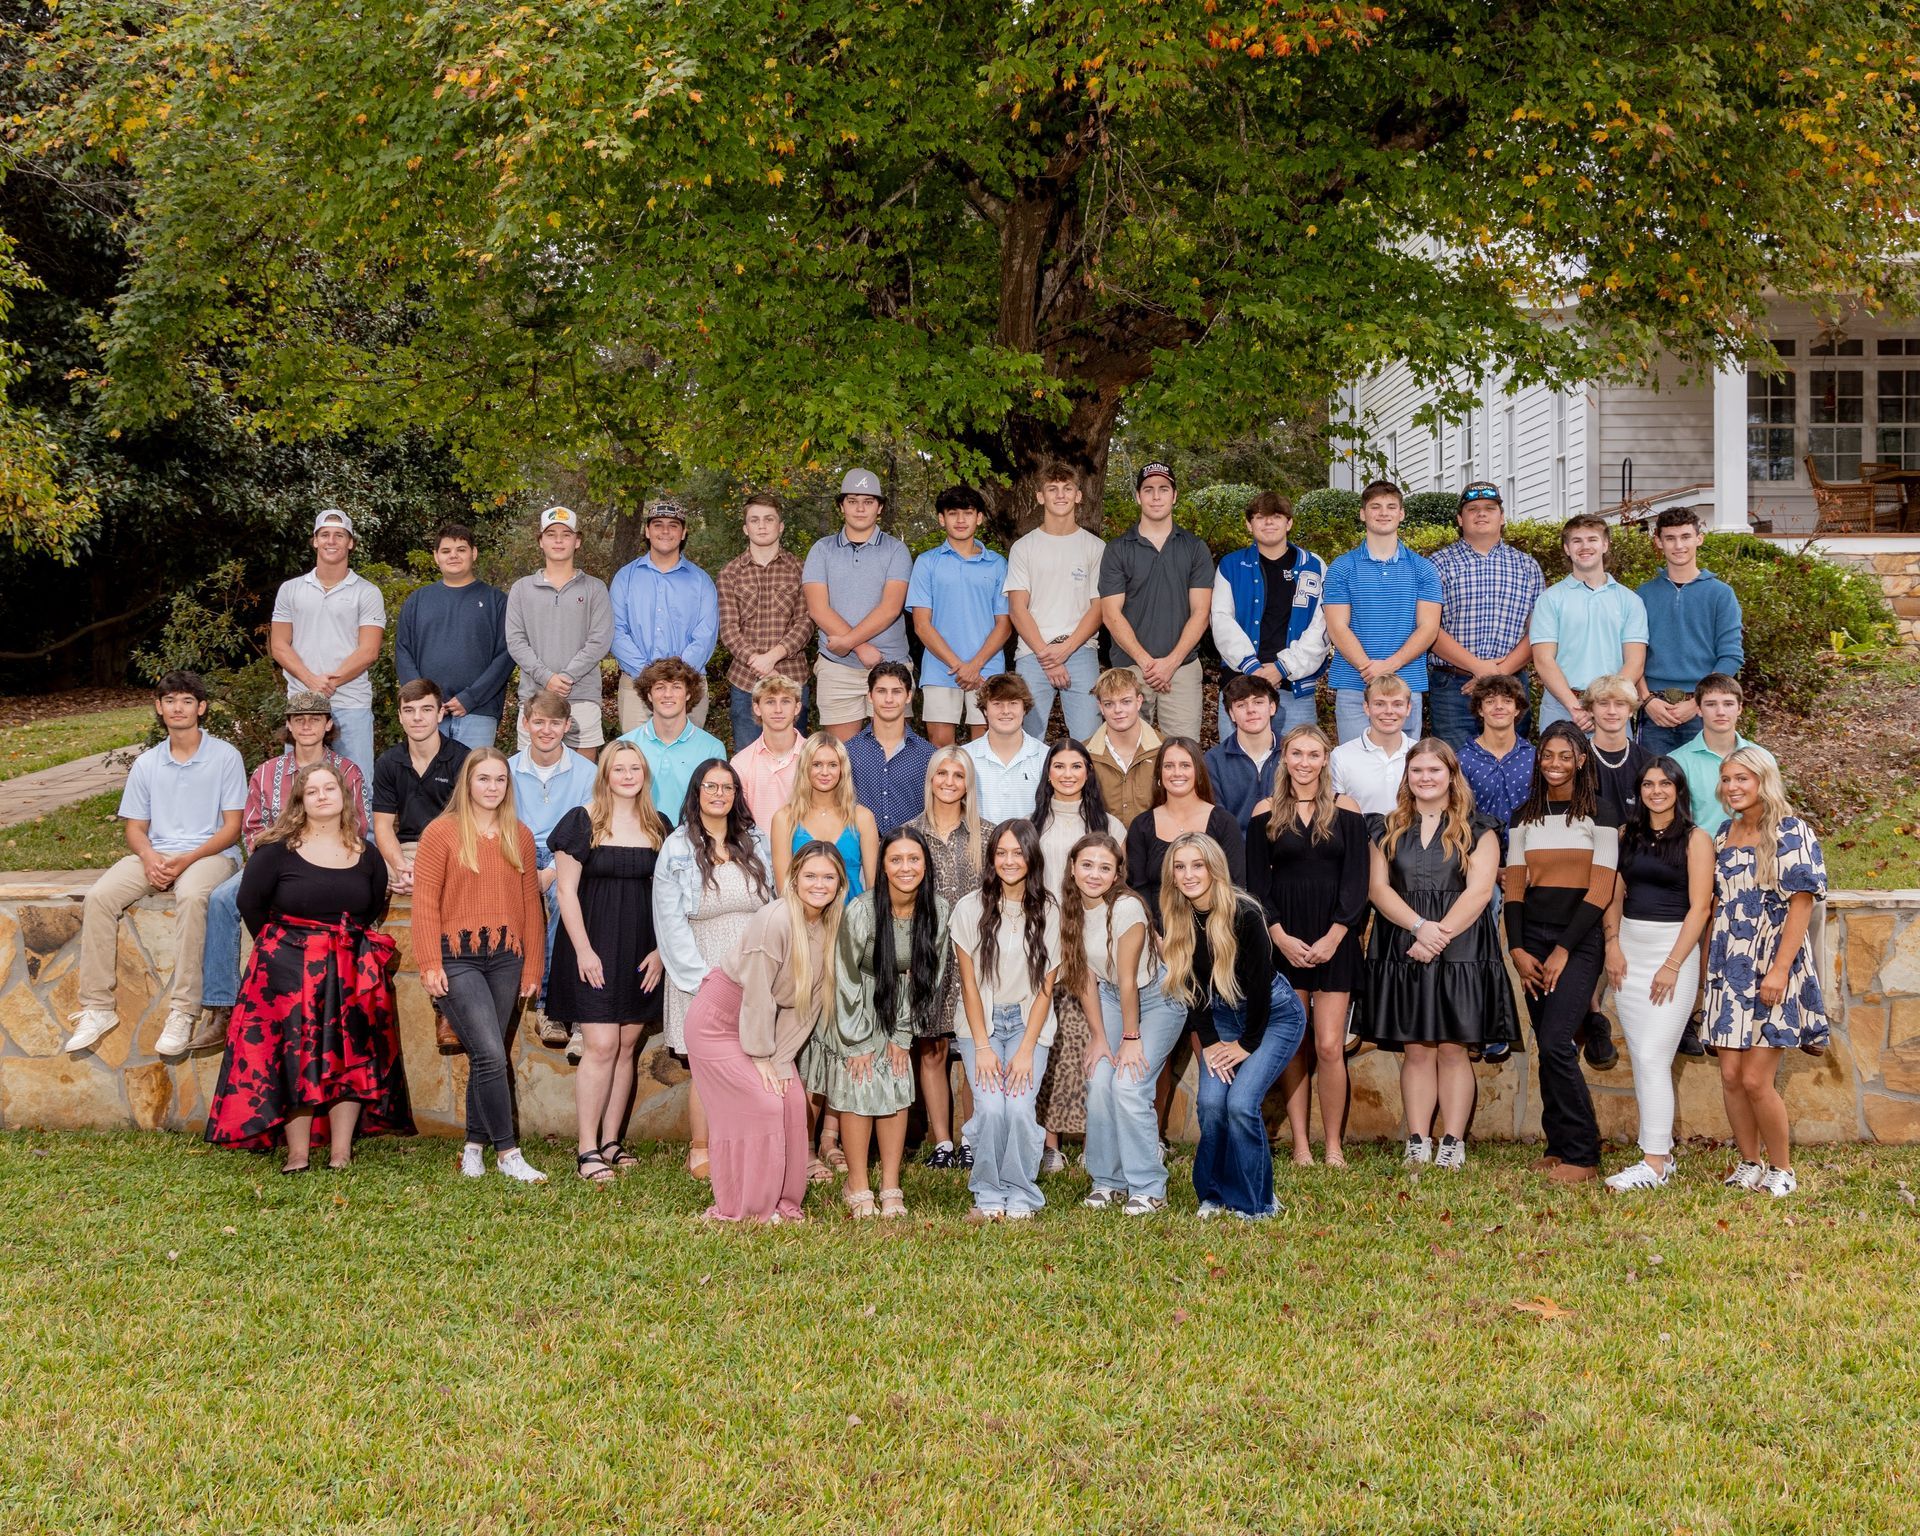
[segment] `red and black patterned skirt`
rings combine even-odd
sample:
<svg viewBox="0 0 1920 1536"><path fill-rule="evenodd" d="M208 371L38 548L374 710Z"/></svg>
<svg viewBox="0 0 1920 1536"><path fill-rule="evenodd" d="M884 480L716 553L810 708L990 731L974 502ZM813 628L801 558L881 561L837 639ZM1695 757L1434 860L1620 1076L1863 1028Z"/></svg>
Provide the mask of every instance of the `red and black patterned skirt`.
<svg viewBox="0 0 1920 1536"><path fill-rule="evenodd" d="M219 1145L264 1151L279 1142L289 1116L313 1114L313 1143L324 1146L327 1134L326 1109L347 1100L362 1104L357 1134L413 1134L414 1127L398 1036L391 973L397 946L386 934L345 921L331 924L277 916L260 931L230 1024L227 1045L206 1126L206 1140Z"/></svg>

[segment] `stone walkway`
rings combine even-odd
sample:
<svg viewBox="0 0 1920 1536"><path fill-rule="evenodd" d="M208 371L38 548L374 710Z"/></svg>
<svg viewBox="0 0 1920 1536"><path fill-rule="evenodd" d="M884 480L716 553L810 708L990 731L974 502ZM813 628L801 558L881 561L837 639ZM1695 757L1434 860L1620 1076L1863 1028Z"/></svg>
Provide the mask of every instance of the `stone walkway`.
<svg viewBox="0 0 1920 1536"><path fill-rule="evenodd" d="M0 829L32 820L73 803L120 788L125 783L131 756L128 748L120 748L0 782Z"/></svg>

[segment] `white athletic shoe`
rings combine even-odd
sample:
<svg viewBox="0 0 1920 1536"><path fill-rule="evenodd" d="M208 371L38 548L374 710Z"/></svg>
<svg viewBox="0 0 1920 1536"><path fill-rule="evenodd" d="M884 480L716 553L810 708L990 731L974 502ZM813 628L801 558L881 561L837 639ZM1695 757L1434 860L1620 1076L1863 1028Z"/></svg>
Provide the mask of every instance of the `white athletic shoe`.
<svg viewBox="0 0 1920 1536"><path fill-rule="evenodd" d="M154 1051L157 1056L165 1057L182 1055L186 1052L198 1021L198 1013L179 1010L169 1011L165 1026L155 1042Z"/></svg>
<svg viewBox="0 0 1920 1536"><path fill-rule="evenodd" d="M547 1182L547 1175L528 1164L517 1147L499 1155L496 1161L496 1169L500 1174L517 1181L532 1184L541 1184Z"/></svg>
<svg viewBox="0 0 1920 1536"><path fill-rule="evenodd" d="M577 1066L584 1056L584 1034L578 1025L572 1027L565 1049L565 1057L570 1064Z"/></svg>
<svg viewBox="0 0 1920 1536"><path fill-rule="evenodd" d="M1103 1189L1095 1187L1081 1200L1081 1205L1088 1209L1101 1210L1123 1206L1127 1201L1126 1191L1115 1189Z"/></svg>
<svg viewBox="0 0 1920 1536"><path fill-rule="evenodd" d="M1759 1187L1775 1198L1779 1198L1791 1195L1797 1191L1797 1180L1794 1170L1769 1167L1762 1177Z"/></svg>
<svg viewBox="0 0 1920 1536"><path fill-rule="evenodd" d="M1644 1159L1611 1175L1604 1181L1607 1188L1616 1192L1663 1188L1668 1185L1672 1177L1674 1164L1670 1162L1664 1171L1656 1169Z"/></svg>
<svg viewBox="0 0 1920 1536"><path fill-rule="evenodd" d="M1161 1213L1167 1209L1166 1198L1142 1195L1135 1195L1128 1198L1122 1208L1123 1215L1130 1217L1146 1216Z"/></svg>
<svg viewBox="0 0 1920 1536"><path fill-rule="evenodd" d="M1768 1170L1764 1164L1742 1160L1735 1167L1723 1180L1723 1186L1746 1191L1758 1190Z"/></svg>
<svg viewBox="0 0 1920 1536"><path fill-rule="evenodd" d="M483 1156L483 1148L477 1144L468 1143L463 1148L459 1168L462 1176L476 1179L484 1177L485 1171Z"/></svg>
<svg viewBox="0 0 1920 1536"><path fill-rule="evenodd" d="M1463 1169L1467 1163L1466 1145L1463 1139L1449 1135L1442 1135L1433 1159L1436 1169L1455 1170Z"/></svg>
<svg viewBox="0 0 1920 1536"><path fill-rule="evenodd" d="M1433 1161L1433 1145L1425 1136L1414 1134L1407 1137L1403 1154L1403 1165L1409 1167L1427 1165Z"/></svg>
<svg viewBox="0 0 1920 1536"><path fill-rule="evenodd" d="M1068 1165L1065 1154L1058 1148L1049 1148L1044 1151L1039 1167L1039 1173L1043 1176L1055 1174L1065 1171Z"/></svg>
<svg viewBox="0 0 1920 1536"><path fill-rule="evenodd" d="M111 1009L83 1009L70 1016L76 1027L61 1049L66 1052L76 1052L89 1049L118 1024L117 1014Z"/></svg>
<svg viewBox="0 0 1920 1536"><path fill-rule="evenodd" d="M1196 1211L1196 1216L1203 1220L1214 1218L1224 1213L1227 1208L1219 1202L1204 1199L1199 1205Z"/></svg>

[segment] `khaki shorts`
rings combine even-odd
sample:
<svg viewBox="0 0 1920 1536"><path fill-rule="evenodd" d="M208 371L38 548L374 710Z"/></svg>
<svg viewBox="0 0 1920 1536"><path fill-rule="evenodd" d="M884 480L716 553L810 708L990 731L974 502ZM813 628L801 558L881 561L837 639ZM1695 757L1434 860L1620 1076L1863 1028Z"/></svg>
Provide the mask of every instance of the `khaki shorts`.
<svg viewBox="0 0 1920 1536"><path fill-rule="evenodd" d="M869 717L870 707L867 692L867 670L863 667L850 667L817 657L815 665L815 695L821 727L864 721Z"/></svg>
<svg viewBox="0 0 1920 1536"><path fill-rule="evenodd" d="M597 698L592 701L570 702L571 723L563 742L566 746L577 750L601 747L605 741L601 702ZM529 750L531 742L527 731L523 707L516 721L516 749L523 752Z"/></svg>
<svg viewBox="0 0 1920 1536"><path fill-rule="evenodd" d="M963 720L970 725L985 725L985 718L979 702L978 692L954 687L928 686L921 689L923 722L957 724Z"/></svg>

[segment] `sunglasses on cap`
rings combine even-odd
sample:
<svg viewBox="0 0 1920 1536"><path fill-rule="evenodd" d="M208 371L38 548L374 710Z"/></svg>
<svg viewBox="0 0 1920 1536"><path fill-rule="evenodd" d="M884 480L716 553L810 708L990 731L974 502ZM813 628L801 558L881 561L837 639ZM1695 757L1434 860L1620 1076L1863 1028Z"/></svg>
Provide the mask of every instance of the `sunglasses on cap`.
<svg viewBox="0 0 1920 1536"><path fill-rule="evenodd" d="M1498 502L1502 499L1498 487L1491 485L1472 485L1463 490L1460 497L1461 505L1476 501L1491 501Z"/></svg>

